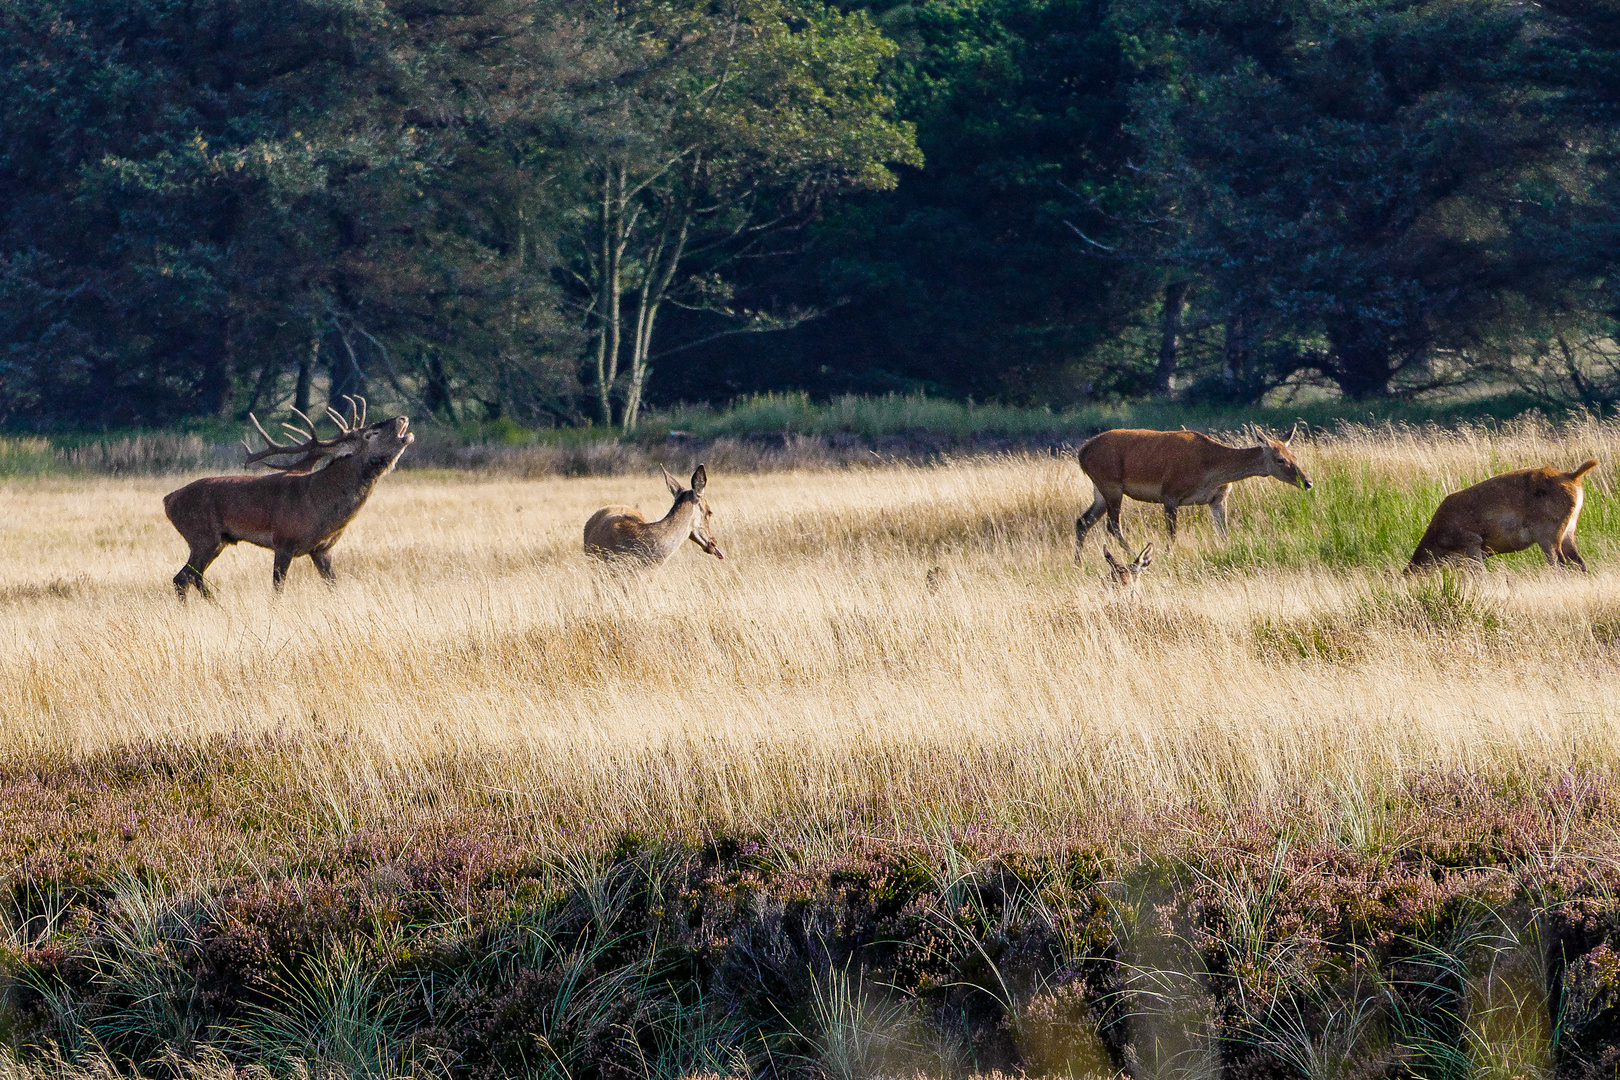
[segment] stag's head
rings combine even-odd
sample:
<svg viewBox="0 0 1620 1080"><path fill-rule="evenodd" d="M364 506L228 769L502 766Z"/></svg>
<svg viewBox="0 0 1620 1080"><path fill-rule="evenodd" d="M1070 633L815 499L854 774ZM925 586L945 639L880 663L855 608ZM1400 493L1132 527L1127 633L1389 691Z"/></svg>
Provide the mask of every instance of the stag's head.
<svg viewBox="0 0 1620 1080"><path fill-rule="evenodd" d="M1298 428L1297 422L1286 439L1277 440L1258 432L1266 466L1266 474L1287 484L1309 490L1313 487L1313 483L1301 467L1291 451L1290 444Z"/></svg>
<svg viewBox="0 0 1620 1080"><path fill-rule="evenodd" d="M365 399L344 395L350 409L347 418L329 405L325 412L339 431L333 439L320 439L315 434L315 422L296 408L292 410L306 424L305 429L283 422L284 429L304 441L292 444L279 443L267 433L251 413L249 418L267 445L255 453L244 439L244 445L249 451L245 464L262 461L270 468L289 473L309 473L323 462L354 458L363 482L372 482L391 470L402 452L414 441L415 435L408 432L409 418L399 417L366 424L366 404Z"/></svg>
<svg viewBox="0 0 1620 1080"><path fill-rule="evenodd" d="M1150 543L1140 551L1133 561L1128 564L1119 561L1105 545L1103 554L1110 567L1109 577L1112 583L1124 589L1134 589L1139 583L1142 574L1151 565L1153 544Z"/></svg>
<svg viewBox="0 0 1620 1080"><path fill-rule="evenodd" d="M693 505L692 527L688 538L707 553L723 561L724 555L714 536L713 527L713 510L702 495L707 481L705 465L699 463L691 478L690 487L685 486L665 469L662 470L666 484L675 499L675 509L687 504Z"/></svg>
<svg viewBox="0 0 1620 1080"><path fill-rule="evenodd" d="M372 482L392 470L401 454L415 439L415 434L408 431L409 418L400 416L355 429L351 434L357 436L355 454L361 457L360 475L363 482Z"/></svg>

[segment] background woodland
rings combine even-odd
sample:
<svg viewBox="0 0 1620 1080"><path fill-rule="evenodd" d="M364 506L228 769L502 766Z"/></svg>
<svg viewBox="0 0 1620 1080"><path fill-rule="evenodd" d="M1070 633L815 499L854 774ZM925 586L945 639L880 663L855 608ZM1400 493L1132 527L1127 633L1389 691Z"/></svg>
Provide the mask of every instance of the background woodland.
<svg viewBox="0 0 1620 1080"><path fill-rule="evenodd" d="M1539 401L1602 408L1620 398L1615 340L1620 3L1590 0L939 0L821 5L810 0L566 2L562 0L288 0L5 0L0 5L0 425L34 431L160 425L360 392L389 397L423 419L635 428L646 408L784 389L826 395L897 392L1058 407L1153 394L1193 402L1245 406L1280 388L1313 387L1359 401L1483 382L1514 385Z"/></svg>

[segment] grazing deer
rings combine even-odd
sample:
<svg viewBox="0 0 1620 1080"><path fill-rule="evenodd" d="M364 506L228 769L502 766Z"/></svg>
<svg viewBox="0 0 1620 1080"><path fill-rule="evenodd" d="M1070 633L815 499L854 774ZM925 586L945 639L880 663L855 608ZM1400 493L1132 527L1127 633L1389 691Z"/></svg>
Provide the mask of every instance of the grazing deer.
<svg viewBox="0 0 1620 1080"><path fill-rule="evenodd" d="M1550 566L1571 565L1584 572L1586 567L1575 546L1575 533L1584 498L1582 478L1599 463L1589 459L1567 474L1549 466L1503 473L1446 496L1439 505L1406 570L1409 574L1451 560L1473 560L1482 566L1487 556L1522 551L1533 544L1540 545Z"/></svg>
<svg viewBox="0 0 1620 1080"><path fill-rule="evenodd" d="M1139 552L1132 562L1126 564L1119 561L1105 545L1103 551L1104 557L1110 567L1110 580L1118 587L1128 590L1134 590L1138 585L1142 574L1152 563L1151 552L1154 544L1150 543Z"/></svg>
<svg viewBox="0 0 1620 1080"><path fill-rule="evenodd" d="M1313 485L1289 449L1294 432L1281 442L1264 436L1260 445L1249 448L1231 448L1197 432L1118 429L1101 433L1084 443L1077 454L1080 466L1095 486L1094 502L1076 522L1076 562L1080 557L1086 534L1106 510L1108 531L1126 544L1118 522L1123 497L1163 504L1169 542L1175 539L1178 507L1209 504L1219 535L1226 536L1225 498L1232 483L1252 476L1268 476L1309 491Z"/></svg>
<svg viewBox="0 0 1620 1080"><path fill-rule="evenodd" d="M663 564L688 538L715 558L723 560L724 556L712 533L712 510L702 494L707 482L705 465L699 464L692 475L689 489L661 466L665 483L676 501L662 520L648 522L635 508L619 505L604 507L593 514L584 527L584 549L589 554L603 560L628 560L650 565Z"/></svg>
<svg viewBox="0 0 1620 1080"><path fill-rule="evenodd" d="M204 598L212 599L212 591L202 575L226 546L245 541L274 551L273 586L279 594L291 559L307 554L328 584L336 582L328 553L365 503L379 479L393 468L402 451L416 439L407 429L409 418L398 417L366 426L364 399L349 398L350 412L347 420L328 405L327 412L339 429L337 437L323 441L314 435L314 423L295 409L309 430L282 425L305 441L295 445L278 444L250 413L250 419L268 446L255 453L244 438L245 465L261 461L278 473L201 478L165 496L164 506L167 517L191 547L186 564L172 580L182 602L193 585ZM293 457L297 460L280 462L267 459Z"/></svg>

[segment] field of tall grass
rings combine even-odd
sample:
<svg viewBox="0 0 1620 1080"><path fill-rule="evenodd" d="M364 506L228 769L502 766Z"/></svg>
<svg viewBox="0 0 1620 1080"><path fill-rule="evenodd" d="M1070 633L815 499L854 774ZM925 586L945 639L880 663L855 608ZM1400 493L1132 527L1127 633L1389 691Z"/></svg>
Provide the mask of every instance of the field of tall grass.
<svg viewBox="0 0 1620 1080"><path fill-rule="evenodd" d="M5 883L0 1073L70 1075L107 1068L170 1076L231 1072L587 1076L944 1076L990 1071L1130 1076L1612 1075L1620 1031L1620 571L1620 425L1592 420L1486 429L1353 428L1295 442L1313 492L1256 478L1234 488L1224 543L1199 510L1132 595L1106 584L1097 529L1076 566L1072 522L1091 494L1072 457L1036 455L709 475L724 563L689 547L652 572L605 571L579 550L583 520L609 501L666 509L656 476L522 480L473 472L390 475L334 552L335 590L302 561L274 599L268 552L241 545L212 568L218 603L176 604L169 581L186 554L159 501L183 476L22 478L0 488L0 877ZM1495 559L1484 575L1399 573L1442 494L1508 468L1576 462L1596 456L1578 540L1592 573L1550 570L1536 551ZM1158 509L1129 503L1123 524L1135 547L1164 538Z"/></svg>

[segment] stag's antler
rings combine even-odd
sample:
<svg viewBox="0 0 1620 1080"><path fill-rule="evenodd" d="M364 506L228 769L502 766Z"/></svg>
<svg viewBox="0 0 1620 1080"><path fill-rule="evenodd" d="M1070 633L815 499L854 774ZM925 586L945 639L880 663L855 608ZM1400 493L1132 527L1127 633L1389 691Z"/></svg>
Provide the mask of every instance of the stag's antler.
<svg viewBox="0 0 1620 1080"><path fill-rule="evenodd" d="M340 434L332 440L322 440L314 435L315 423L306 415L295 407L291 409L309 426L307 431L286 422L281 423L283 428L306 441L295 445L280 444L266 432L254 414L249 414L250 420L267 445L264 450L254 452L246 439L242 441L247 454L243 466L262 461L268 467L283 472L300 472L310 470L336 446L346 441L355 430L342 422L341 416L329 408L340 429ZM266 459L302 453L303 458L291 463L279 463Z"/></svg>
<svg viewBox="0 0 1620 1080"><path fill-rule="evenodd" d="M366 412L367 407L365 398L345 394L344 398L349 404L349 415L347 420L329 404L325 407L327 414L345 435L365 426Z"/></svg>

